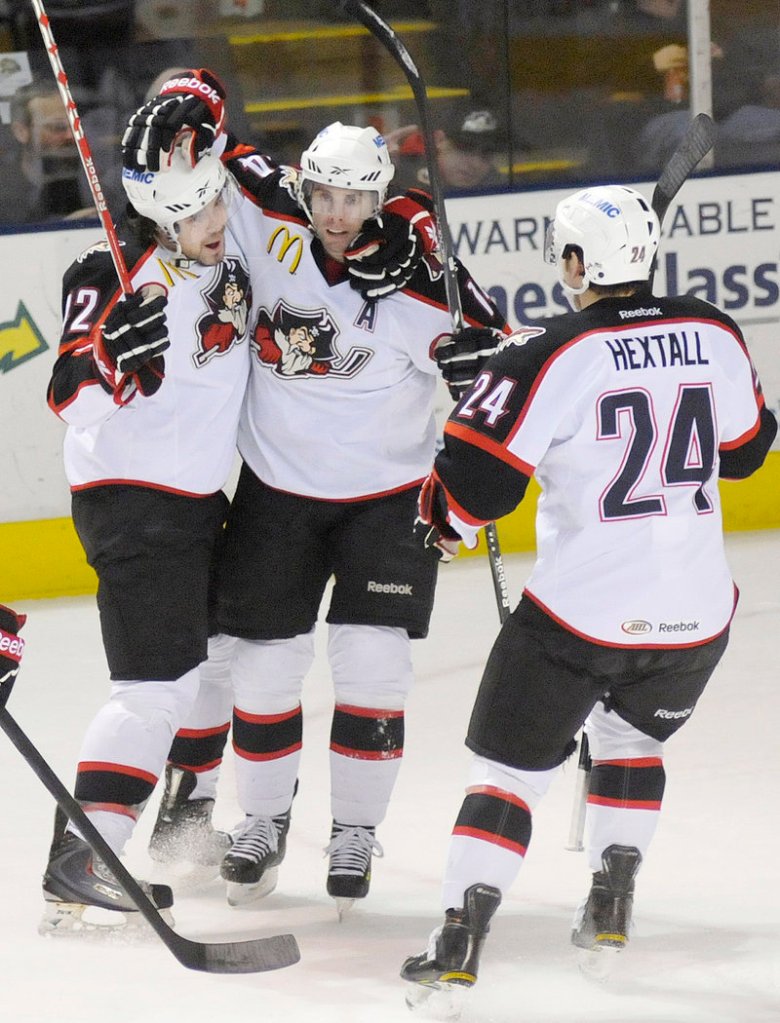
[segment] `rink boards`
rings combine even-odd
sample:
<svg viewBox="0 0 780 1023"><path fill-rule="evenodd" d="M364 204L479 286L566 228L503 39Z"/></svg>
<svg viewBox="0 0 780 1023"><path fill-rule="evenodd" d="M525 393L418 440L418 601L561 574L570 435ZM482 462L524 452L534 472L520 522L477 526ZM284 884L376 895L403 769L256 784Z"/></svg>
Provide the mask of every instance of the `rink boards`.
<svg viewBox="0 0 780 1023"><path fill-rule="evenodd" d="M64 426L46 407L45 393L55 356L59 328L62 272L80 252L103 237L100 229L71 223L59 229L0 235L0 271L4 285L0 301L0 425L4 442L0 447L0 602L93 592L96 585L70 522L68 489L62 467L61 451ZM693 293L724 308L743 328L763 383L767 405L780 415L780 187L777 176L770 173L704 177L688 182L667 214L655 288L657 293ZM564 311L565 301L553 269L542 262L543 233L559 199L572 189L534 191L448 200L447 206L457 253L478 281L492 295L513 327L527 319ZM749 530L780 527L780 451L774 450L755 479L721 485L725 528ZM506 552L533 549L533 521L538 490L534 483L523 505L499 524L500 543ZM442 386L436 414L441 423L447 415L449 401ZM653 183L638 183L637 187L650 197Z"/></svg>

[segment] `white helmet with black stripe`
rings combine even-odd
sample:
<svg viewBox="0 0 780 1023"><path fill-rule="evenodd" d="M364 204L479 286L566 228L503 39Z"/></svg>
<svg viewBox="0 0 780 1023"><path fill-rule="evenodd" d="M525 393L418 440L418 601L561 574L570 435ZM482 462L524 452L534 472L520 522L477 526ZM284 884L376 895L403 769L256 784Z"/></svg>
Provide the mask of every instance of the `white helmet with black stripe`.
<svg viewBox="0 0 780 1023"><path fill-rule="evenodd" d="M298 199L311 220L310 205L311 184L316 183L347 189L376 192L375 213L379 211L384 201L388 185L395 171L385 140L373 127L361 127L345 125L338 121L329 125L320 132L301 156L301 169L298 182Z"/></svg>
<svg viewBox="0 0 780 1023"><path fill-rule="evenodd" d="M189 157L181 146L176 146L171 154L169 162L157 172L131 170L127 168L123 169L122 182L128 199L138 214L151 220L161 229L174 247L178 249L176 226L179 222L197 214L218 197L223 195L231 179L220 159L211 153L204 154L193 167Z"/></svg>
<svg viewBox="0 0 780 1023"><path fill-rule="evenodd" d="M548 227L545 245L545 261L558 267L559 277L567 291L580 295L591 285L615 285L648 280L660 240L660 224L657 216L646 199L638 191L619 185L586 188L561 201L557 206L554 220ZM572 246L581 251L585 273L582 285L576 289L565 283L563 261L570 253Z"/></svg>

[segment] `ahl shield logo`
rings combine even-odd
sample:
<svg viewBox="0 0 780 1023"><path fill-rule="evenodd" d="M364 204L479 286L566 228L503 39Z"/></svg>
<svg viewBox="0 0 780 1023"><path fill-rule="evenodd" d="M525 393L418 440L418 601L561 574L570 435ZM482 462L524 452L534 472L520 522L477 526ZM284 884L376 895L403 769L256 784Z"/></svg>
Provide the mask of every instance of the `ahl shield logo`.
<svg viewBox="0 0 780 1023"><path fill-rule="evenodd" d="M653 631L653 626L649 622L642 620L632 620L621 623L621 630L630 635L643 635Z"/></svg>

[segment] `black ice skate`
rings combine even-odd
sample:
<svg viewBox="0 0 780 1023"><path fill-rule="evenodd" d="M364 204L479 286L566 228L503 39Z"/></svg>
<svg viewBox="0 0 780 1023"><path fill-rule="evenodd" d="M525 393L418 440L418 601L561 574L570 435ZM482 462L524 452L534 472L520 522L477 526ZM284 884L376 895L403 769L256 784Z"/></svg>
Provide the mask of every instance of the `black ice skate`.
<svg viewBox="0 0 780 1023"><path fill-rule="evenodd" d="M598 979L605 979L611 967L610 956L603 953L614 953L623 949L629 940L633 901L634 881L642 859L638 848L612 844L602 854L603 871L594 872L590 893L577 910L571 937L572 943L588 953L582 958L581 969Z"/></svg>
<svg viewBox="0 0 780 1023"><path fill-rule="evenodd" d="M329 857L327 884L327 891L336 901L339 918L352 907L355 900L365 898L368 893L370 885L372 856L383 857L383 849L375 837L375 830L374 826L348 825L333 821L330 842L324 851Z"/></svg>
<svg viewBox="0 0 780 1023"><path fill-rule="evenodd" d="M136 907L110 872L85 841L68 831L55 836L43 881L43 893L46 904L45 914L39 926L39 934L74 932L132 926L145 924ZM160 911L168 910L174 903L170 887L138 881L145 893ZM116 920L93 922L83 914L91 908L116 912ZM169 913L160 913L169 923L173 922Z"/></svg>
<svg viewBox="0 0 780 1023"><path fill-rule="evenodd" d="M501 902L501 893L497 888L476 883L464 892L464 908L447 910L443 925L432 933L426 951L405 961L401 970L401 977L412 985L406 995L407 1006L413 1010L425 1008L426 1014L443 1019L455 1019L460 1015L468 990L476 983L481 952L489 927L489 923Z"/></svg>
<svg viewBox="0 0 780 1023"><path fill-rule="evenodd" d="M215 800L208 798L190 798L197 783L195 773L168 763L165 774L165 788L148 848L150 859L175 871L178 881L192 883L209 880L217 875L224 856L231 846L231 835L214 829L211 818Z"/></svg>
<svg viewBox="0 0 780 1023"><path fill-rule="evenodd" d="M227 901L232 906L239 906L266 896L275 889L278 876L278 867L283 861L286 850L286 838L290 826L291 810L283 814L274 816L247 815L245 819L233 832L233 845L222 861L220 874L227 882Z"/></svg>

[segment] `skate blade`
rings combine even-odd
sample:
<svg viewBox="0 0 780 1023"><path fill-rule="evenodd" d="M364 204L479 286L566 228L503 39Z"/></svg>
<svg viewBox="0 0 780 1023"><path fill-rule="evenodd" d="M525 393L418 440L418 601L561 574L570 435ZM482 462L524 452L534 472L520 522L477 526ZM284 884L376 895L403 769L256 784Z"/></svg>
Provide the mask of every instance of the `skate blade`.
<svg viewBox="0 0 780 1023"><path fill-rule="evenodd" d="M447 1021L459 1020L470 992L470 985L440 983L430 985L411 984L406 994L406 1005L418 1018Z"/></svg>
<svg viewBox="0 0 780 1023"><path fill-rule="evenodd" d="M357 900L353 898L337 897L333 896L338 916L339 922L343 921L344 917L351 913Z"/></svg>
<svg viewBox="0 0 780 1023"><path fill-rule="evenodd" d="M155 939L155 932L139 912L112 910L77 903L47 902L43 916L38 925L38 933L43 936L118 941L122 943L143 943ZM175 924L170 910L159 910L160 917L171 927Z"/></svg>
<svg viewBox="0 0 780 1023"><path fill-rule="evenodd" d="M578 966L582 975L588 979L601 984L607 983L614 972L618 959L619 954L624 950L620 947L606 945L590 949L580 949L578 955Z"/></svg>
<svg viewBox="0 0 780 1023"><path fill-rule="evenodd" d="M277 886L278 874L278 868L274 867L267 870L258 882L246 884L227 881L227 903L232 907L240 907L257 901L272 893Z"/></svg>

